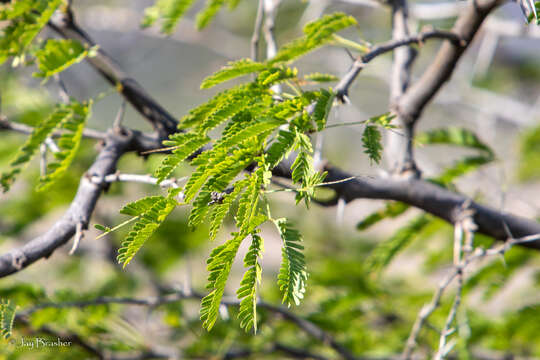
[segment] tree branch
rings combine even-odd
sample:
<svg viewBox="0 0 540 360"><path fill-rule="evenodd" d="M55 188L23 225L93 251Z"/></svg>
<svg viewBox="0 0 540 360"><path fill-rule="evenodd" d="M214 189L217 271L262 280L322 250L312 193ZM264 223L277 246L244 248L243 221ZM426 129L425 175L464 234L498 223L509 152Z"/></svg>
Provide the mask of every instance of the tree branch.
<svg viewBox="0 0 540 360"><path fill-rule="evenodd" d="M352 84L365 65L375 58L381 55L394 50L400 47L407 46L411 44L421 44L427 40L436 38L441 39L446 39L460 47L464 46L460 36L456 32L430 29L408 37L396 40L392 40L372 47L370 51L358 57L349 70L342 78L335 88L336 95L340 101L345 102L348 95L349 88Z"/></svg>
<svg viewBox="0 0 540 360"><path fill-rule="evenodd" d="M458 287L454 301L449 313L440 337L440 346L434 358L437 360L441 360L447 357L448 353L451 349L446 342L447 336L450 335L450 327L455 318L461 299L463 288L463 273L467 266L484 258L489 256L502 255L515 245L525 245L537 240L540 238L540 234L533 236L527 236L520 238L511 238L505 243L488 249L484 249L479 247L475 249L462 259L459 259L448 275L441 281L430 302L423 307L419 313L407 340L405 348L402 354L402 360L410 360L417 342L420 331L430 315L440 306L441 300L444 293L455 278L458 278ZM470 205L461 209L460 218L456 225L456 242L463 242L463 233L466 233L468 238L477 229L472 219L472 209ZM462 216L465 211L466 216Z"/></svg>
<svg viewBox="0 0 540 360"><path fill-rule="evenodd" d="M156 131L165 139L168 135L177 131L177 127L178 121L144 90L136 80L128 76L112 58L99 46L96 56L86 58L89 63L114 86L137 111L150 122ZM88 48L92 47L96 45L89 35L77 25L72 11L68 8L62 15L53 17L47 25L65 38L77 40L84 46Z"/></svg>
<svg viewBox="0 0 540 360"><path fill-rule="evenodd" d="M142 298L125 298L103 297L87 300L56 303L52 302L44 303L19 311L17 319L20 317L27 317L37 311L48 308L82 308L99 305L118 304L140 306L155 307L188 299L200 300L205 296L191 289L185 290L176 290L175 293L163 296ZM345 359L350 360L356 359L348 350L341 345L330 335L313 323L294 314L284 307L275 305L259 300L257 306L280 316L293 323L309 335L314 338L331 347ZM229 306L240 306L240 301L235 298L222 298L222 305Z"/></svg>
<svg viewBox="0 0 540 360"><path fill-rule="evenodd" d="M101 193L107 188L107 183L91 181L93 177L104 178L110 174L114 174L116 170L116 163L125 152L132 151L140 152L156 146L157 138L135 131L125 130L123 134L112 132L108 132L102 149L93 164L81 179L77 192L70 206L62 218L58 221L44 234L30 241L21 247L12 250L0 256L0 278L21 270L29 265L42 258L47 258L59 247L67 243L76 232L79 222L85 230Z"/></svg>
<svg viewBox="0 0 540 360"><path fill-rule="evenodd" d="M415 207L423 210L453 224L458 220L458 215L463 203L471 200L471 207L475 212L474 221L478 226L478 232L485 234L499 240L507 240L509 236L506 226L514 237L522 237L540 233L540 226L538 222L514 215L508 214L474 202L467 196L456 193L427 181L419 179L402 179L355 176L327 163L323 170L328 172L325 182L332 183L326 186L337 192L336 198L343 198L347 203L356 199L372 199L401 201ZM276 176L290 178L291 174L290 166L292 160L287 160L278 165L272 173ZM530 248L540 250L540 241L531 241L520 245Z"/></svg>
<svg viewBox="0 0 540 360"><path fill-rule="evenodd" d="M0 116L0 130L10 130L24 134L31 134L34 129L33 127L21 123L10 121L4 116ZM105 133L96 130L84 128L83 133L83 137L91 139L100 140L105 139L106 135ZM51 138L57 138L61 136L63 132L56 131L51 134Z"/></svg>
<svg viewBox="0 0 540 360"><path fill-rule="evenodd" d="M397 122L405 129L405 137L391 132L388 135L388 140L386 150L388 159L396 159L395 164L390 164L392 169L399 174L404 174L410 171L413 177L420 178L420 172L416 166L413 153L413 145L414 129L406 123L402 117L398 113ZM410 46L396 48L393 53L393 62L391 79L390 84L390 108L394 108L401 97L408 87L410 79L410 74L412 65L418 52ZM392 37L395 42L409 37L408 16L408 5L406 0L394 0L392 4Z"/></svg>
<svg viewBox="0 0 540 360"><path fill-rule="evenodd" d="M451 41L445 41L431 64L423 73L419 80L409 88L405 94L401 97L397 105L397 111L406 121L414 124L426 106L436 94L445 82L449 80L457 64L457 63L479 29L484 19L488 16L490 12L503 2L502 0L476 0L474 1L469 1L467 7L458 18L451 32L457 35L459 42Z"/></svg>

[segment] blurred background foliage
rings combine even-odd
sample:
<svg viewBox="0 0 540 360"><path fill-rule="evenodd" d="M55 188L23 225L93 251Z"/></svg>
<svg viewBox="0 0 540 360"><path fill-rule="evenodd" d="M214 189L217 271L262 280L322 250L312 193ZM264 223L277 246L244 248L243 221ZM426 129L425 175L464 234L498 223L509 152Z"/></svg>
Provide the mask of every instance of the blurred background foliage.
<svg viewBox="0 0 540 360"><path fill-rule="evenodd" d="M400 353L417 315L452 264L453 227L425 214L420 225L410 227L420 213L413 208L360 231L355 226L371 213L384 208L384 201L359 200L347 205L343 217L333 208L295 206L290 193L277 193L271 197L273 213L291 218L304 235L310 277L304 304L289 311L316 324L356 355L374 357ZM494 151L496 160L457 180L452 186L484 203L527 217L539 218L540 143L539 109L540 77L539 38L523 38L518 42L501 40L485 75L471 76L480 40L469 50L452 81L425 114L421 126L424 131L449 124L467 127ZM241 354L254 359L289 358L286 354L269 352L274 346L289 346L331 358L340 358L330 346L300 331L296 325L260 307L259 333L255 336L240 329L234 308L229 306L211 332L204 331L198 319L198 299L187 299L154 308L115 304L63 309L47 308L31 313L29 325L15 321L14 342L34 336L56 339L42 327L79 335L100 349L121 353L159 348L170 349L181 358L207 359L226 358ZM74 1L74 10L84 29L178 118L214 92L197 90L202 79L229 61L248 56L256 1L240 1L235 10L222 10L208 28L197 34L192 20L200 5L188 13L175 33L164 38L155 28L139 29L148 0ZM206 276L205 261L211 247L205 236L208 229L188 230L186 209L177 208L125 271L116 264L116 251L125 235L124 229L96 241L97 231L89 231L75 255L67 256L67 248L17 274L0 281L0 298L11 300L21 311L41 303L83 300L101 296L144 297L167 294L188 283L202 293ZM459 332L456 357L466 359L512 354L517 357L540 358L540 257L533 252L515 247L501 258L490 258L467 271L465 299L458 314ZM34 191L40 166L33 162L10 192L0 197L0 249L8 250L45 231L62 213L72 199L80 178L95 158L95 141L85 140L68 174L44 193ZM321 12L344 11L356 17L360 26L345 34L352 39L375 43L390 38L389 11L336 1L325 3L285 0L280 8L276 24L278 44L299 35L303 24ZM32 126L50 112L58 96L54 83L41 84L23 71L5 66L0 71L3 115ZM371 63L351 90L351 104L333 109L332 122L353 121L386 112L390 54ZM381 171L361 155L360 130L342 127L324 132L324 157L351 172L368 175ZM159 188L149 185L114 183L100 201L92 221L111 227L127 219L117 213L121 206L144 195L162 193ZM94 356L80 346L32 349L7 342L0 347L1 359L82 359ZM81 100L96 96L109 87L87 64L77 64L62 75L70 94ZM436 177L448 166L471 152L448 145L425 145L418 148L418 160L427 177ZM351 62L347 54L339 47L328 47L297 62L301 74L317 71L342 76ZM279 236L270 229L265 229L266 252L263 259L262 299L277 305L281 300L275 281L279 264ZM420 335L420 353L428 355L438 346L439 334L453 299L451 289ZM531 105L530 118L514 121L481 108L490 106L490 100L473 103L487 93ZM111 93L95 105L88 127L107 129L120 103L119 96ZM160 161L160 154L143 159L132 154L124 157L117 168L126 173L151 173ZM25 136L3 131L0 146L0 167L4 169ZM414 72L419 75L440 45L431 42L423 46ZM133 110L127 109L126 124L145 130L149 127ZM242 273L241 263L234 266L228 294L233 295ZM511 19L516 9L506 6L494 16ZM454 94L466 88L464 97L474 104L455 105L464 99ZM493 240L476 236L477 243L488 247ZM433 24L441 28L450 27L453 18ZM176 171L179 177L189 174L189 164ZM217 241L223 242L226 230Z"/></svg>

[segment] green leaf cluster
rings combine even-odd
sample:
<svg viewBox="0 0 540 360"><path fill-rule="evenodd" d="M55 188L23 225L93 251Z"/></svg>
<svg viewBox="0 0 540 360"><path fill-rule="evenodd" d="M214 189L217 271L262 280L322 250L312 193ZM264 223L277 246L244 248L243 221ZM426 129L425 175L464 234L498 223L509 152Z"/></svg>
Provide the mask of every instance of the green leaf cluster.
<svg viewBox="0 0 540 360"><path fill-rule="evenodd" d="M24 55L30 45L36 36L47 23L55 11L63 2L63 0L20 0L11 2L0 6L0 20L7 21L7 25L2 28L0 35L0 64L4 63L9 57L16 57L15 65L24 59Z"/></svg>
<svg viewBox="0 0 540 360"><path fill-rule="evenodd" d="M305 259L303 252L304 246L301 244L302 240L302 236L285 218L274 220L274 222L277 228L283 241L282 254L282 261L278 278L278 285L283 295L282 301L289 306L293 304L299 304L304 295L308 274L306 266Z"/></svg>
<svg viewBox="0 0 540 360"><path fill-rule="evenodd" d="M375 248L367 259L365 265L366 269L371 272L378 272L385 268L397 254L407 246L420 232L424 228L430 223L431 219L429 215L420 215L412 220L405 226L395 232L389 239L384 241Z"/></svg>
<svg viewBox="0 0 540 360"><path fill-rule="evenodd" d="M383 147L381 142L382 140L382 136L379 127L386 129L392 129L397 126L391 124L391 122L396 116L389 113L386 113L381 115L373 117L367 120L361 140L364 148L364 152L368 155L371 163L380 163Z"/></svg>
<svg viewBox="0 0 540 360"><path fill-rule="evenodd" d="M438 176L431 180L436 183L446 186L450 185L454 180L478 168L495 160L495 155L489 146L483 142L471 131L467 129L459 127L450 127L446 128L432 129L417 135L415 140L421 144L458 146L458 147L471 149L477 151L478 155L467 156L458 160L451 166L446 169Z"/></svg>
<svg viewBox="0 0 540 360"><path fill-rule="evenodd" d="M177 205L177 201L175 197L179 192L174 190L169 192L168 196L163 196L147 197L126 205L120 212L127 215L133 216L133 220L136 221L131 230L123 241L118 253L117 259L124 267L128 265L135 255L159 226Z"/></svg>
<svg viewBox="0 0 540 360"><path fill-rule="evenodd" d="M63 71L73 64L81 62L86 56L90 55L94 51L91 49L86 49L82 44L77 41L69 39L49 39L47 41L42 49L38 50L35 54L38 61L38 67L40 72L33 74L37 77L49 77L55 74Z"/></svg>
<svg viewBox="0 0 540 360"><path fill-rule="evenodd" d="M440 174L430 180L445 187L451 185L454 180L494 160L495 156L492 150L471 131L463 128L450 127L431 130L418 134L415 140L419 143L428 145L445 145L456 146L475 150L480 154L473 156L468 156L458 160ZM406 247L419 233L430 225L435 220L427 215L422 215L415 218L408 224L399 230L389 239L378 245L372 252L366 261L366 268L370 271L378 272L386 267L396 255ZM357 224L357 230L364 230L385 219L398 217L405 213L411 206L400 202L387 202L384 208L373 213ZM393 128L391 121L393 117L388 114L368 120L366 131L369 126L376 127L368 123L377 124L384 128ZM378 145L374 145L375 150L379 149Z"/></svg>
<svg viewBox="0 0 540 360"><path fill-rule="evenodd" d="M264 210L260 200L266 200L266 190L270 183L271 171L285 158L295 151L296 157L290 169L293 182L300 185L296 198L297 202L304 200L307 205L314 194L315 187L321 184L326 174L315 169L313 162L313 148L308 134L324 129L334 100L334 92L330 89L304 91L294 84L302 83L297 71L283 64L326 43L334 33L356 22L351 17L337 13L308 24L304 29L305 37L290 44L278 58L265 62L257 62L247 59L232 62L203 81L201 87L208 88L243 75L254 74L253 81L232 87L217 94L205 103L193 109L181 120L178 133L172 135L164 144L171 153L165 157L154 173L160 183L173 175L178 165L189 158L194 169L178 195L184 204L191 204L189 227L194 228L209 221L209 239L215 239L227 215L232 212L237 230L228 241L213 250L208 260L208 288L212 291L202 300L201 319L205 328L210 329L215 325L228 276L240 245L246 239L251 239L250 250L244 260L247 269L237 294L241 301L240 318L243 329L257 329L256 304L256 292L261 273L259 261L262 251L262 240L258 234L258 227L271 218L268 209ZM278 283L287 304L298 304L303 297L307 275L300 234L285 219L275 221L283 240L283 258ZM138 208L143 205L145 213L138 211L130 213L137 221L123 244L119 258L124 264L128 262L176 204L164 198L146 198L124 208ZM202 24L225 1L210 1L199 17ZM278 100L271 86L282 82L294 90L293 94L283 93ZM250 172L244 178L239 177L247 168Z"/></svg>
<svg viewBox="0 0 540 360"><path fill-rule="evenodd" d="M87 119L89 118L92 102L84 103L80 103L75 100L68 104L59 104L49 116L36 126L27 140L17 152L10 164L10 170L3 173L0 179L0 184L5 192L9 190L15 179L22 169L32 158L39 148L54 131L61 131L62 133L57 143L58 151L53 154L54 160L47 165L47 172L40 180L38 190L43 190L65 173L77 152L81 142L83 129Z"/></svg>
<svg viewBox="0 0 540 360"><path fill-rule="evenodd" d="M276 56L269 61L270 64L274 64L292 61L321 46L332 40L334 34L346 28L357 24L356 20L351 16L337 12L332 14L326 15L319 19L309 23L303 28L304 36L295 40L281 47Z"/></svg>

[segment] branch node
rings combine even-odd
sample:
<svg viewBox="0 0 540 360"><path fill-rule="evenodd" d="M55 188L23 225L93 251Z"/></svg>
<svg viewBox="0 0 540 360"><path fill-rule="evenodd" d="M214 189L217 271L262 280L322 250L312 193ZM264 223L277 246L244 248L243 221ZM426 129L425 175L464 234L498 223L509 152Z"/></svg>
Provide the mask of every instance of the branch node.
<svg viewBox="0 0 540 360"><path fill-rule="evenodd" d="M16 250L13 250L11 255L12 257L12 265L15 269L20 270L22 269L25 262L26 262L27 258L23 251L19 249L14 249Z"/></svg>

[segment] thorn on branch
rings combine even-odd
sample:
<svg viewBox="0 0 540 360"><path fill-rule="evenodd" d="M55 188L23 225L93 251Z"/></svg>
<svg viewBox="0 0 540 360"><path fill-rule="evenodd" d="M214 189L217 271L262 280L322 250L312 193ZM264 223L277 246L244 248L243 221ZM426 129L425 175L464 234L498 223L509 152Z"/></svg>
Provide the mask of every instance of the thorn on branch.
<svg viewBox="0 0 540 360"><path fill-rule="evenodd" d="M69 253L70 256L73 255L78 248L82 239L84 238L84 230L83 232L84 225L81 221L76 224L76 233L74 237L74 240L73 245Z"/></svg>
<svg viewBox="0 0 540 360"><path fill-rule="evenodd" d="M125 113L126 104L126 100L124 98L118 111L113 124L113 128L115 132L120 134L125 135L126 133L123 126L122 125Z"/></svg>

